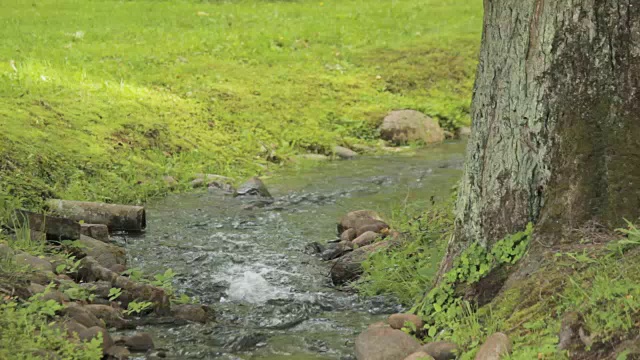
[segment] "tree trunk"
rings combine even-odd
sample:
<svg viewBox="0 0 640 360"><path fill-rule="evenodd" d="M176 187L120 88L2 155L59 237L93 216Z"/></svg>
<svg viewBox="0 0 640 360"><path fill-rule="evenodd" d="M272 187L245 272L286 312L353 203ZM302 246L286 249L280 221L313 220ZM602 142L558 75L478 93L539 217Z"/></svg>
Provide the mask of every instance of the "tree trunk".
<svg viewBox="0 0 640 360"><path fill-rule="evenodd" d="M536 223L536 242L551 246L576 240L576 230L597 224L610 228L621 224L623 219L636 220L640 212L640 5L637 0L485 0L483 37L472 106L472 134L469 140L465 169L456 206L455 232L440 271L448 270L454 257L474 241L488 247L507 234L522 230L529 221Z"/></svg>

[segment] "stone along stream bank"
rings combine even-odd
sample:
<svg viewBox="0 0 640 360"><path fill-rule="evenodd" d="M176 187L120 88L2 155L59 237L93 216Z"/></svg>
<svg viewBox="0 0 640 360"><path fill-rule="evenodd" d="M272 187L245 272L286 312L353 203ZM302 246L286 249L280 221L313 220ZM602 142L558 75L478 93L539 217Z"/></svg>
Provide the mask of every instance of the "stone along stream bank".
<svg viewBox="0 0 640 360"><path fill-rule="evenodd" d="M149 325L137 329L152 334L157 348L165 349L169 359L355 359L354 341L357 335L371 324L383 320L390 314L402 310L392 299L378 298L361 299L354 293L333 288L329 274L331 264L309 253L308 244L336 239L336 221L347 212L358 209L371 209L386 214L406 200L428 203L430 198L448 196L451 188L461 176L464 143L447 143L408 155L363 156L349 161L328 162L305 170L289 172L265 181L274 199L266 202L254 197L234 197L215 191L171 196L148 205L148 230L142 235L123 235L115 239L126 245L129 266L141 268L145 273L163 273L170 268L176 273L174 284L182 292L212 306L216 314L216 321L207 324L169 325Z"/></svg>

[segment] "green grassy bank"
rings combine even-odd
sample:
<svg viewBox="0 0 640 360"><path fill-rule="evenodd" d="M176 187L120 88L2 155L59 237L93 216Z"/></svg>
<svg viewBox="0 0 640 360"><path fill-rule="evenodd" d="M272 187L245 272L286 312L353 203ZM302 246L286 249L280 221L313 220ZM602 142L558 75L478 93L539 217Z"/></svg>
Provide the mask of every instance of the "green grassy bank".
<svg viewBox="0 0 640 360"><path fill-rule="evenodd" d="M436 117L450 130L468 121L468 110L482 22L480 0L334 1L225 1L7 0L0 16L0 199L37 208L42 198L53 197L132 203L169 192L162 176L171 175L180 182L182 190L195 173L214 173L240 178L272 170L296 153L328 153L333 145L377 142L376 128L386 111L398 108L414 108Z"/></svg>

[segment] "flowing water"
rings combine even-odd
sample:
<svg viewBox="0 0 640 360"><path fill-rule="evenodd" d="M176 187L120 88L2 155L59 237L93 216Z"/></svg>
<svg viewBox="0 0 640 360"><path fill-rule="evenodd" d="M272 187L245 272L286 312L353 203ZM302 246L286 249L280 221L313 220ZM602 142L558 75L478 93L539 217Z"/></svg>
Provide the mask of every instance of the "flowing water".
<svg viewBox="0 0 640 360"><path fill-rule="evenodd" d="M432 197L446 197L461 174L463 143L448 143L408 155L363 156L355 160L331 162L314 167L288 171L265 181L276 201L268 206L256 206L251 200L210 192L171 196L148 205L148 229L144 236L126 239L131 265L156 274L170 268L176 273L175 287L191 296L196 296L216 310L217 321L206 325L194 324L183 326L150 326L144 329L153 334L157 347L166 349L169 359L353 359L353 341L358 333L369 324L383 319L384 315L402 310L392 299L380 297L363 299L353 293L332 288L328 276L330 264L305 252L305 245L315 241L323 243L336 238L336 220L350 210L372 209L387 215L406 201L423 201L426 205Z"/></svg>

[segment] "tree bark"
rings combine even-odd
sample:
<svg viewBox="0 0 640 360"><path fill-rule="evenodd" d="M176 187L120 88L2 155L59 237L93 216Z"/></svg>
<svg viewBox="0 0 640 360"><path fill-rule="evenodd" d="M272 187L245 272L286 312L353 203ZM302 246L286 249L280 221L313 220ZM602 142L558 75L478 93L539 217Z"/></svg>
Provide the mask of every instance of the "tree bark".
<svg viewBox="0 0 640 360"><path fill-rule="evenodd" d="M484 29L472 108L472 133L468 145L466 163L456 206L455 232L441 267L441 273L447 270L456 256L474 241L486 247L510 233L521 231L529 221L536 223L536 242L550 246L575 241L576 230L596 223L609 228L622 224L624 218L635 221L640 213L640 36L640 4L635 0L484 0Z"/></svg>

